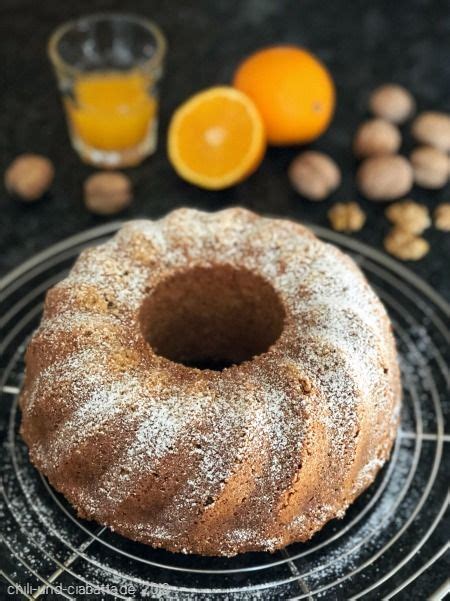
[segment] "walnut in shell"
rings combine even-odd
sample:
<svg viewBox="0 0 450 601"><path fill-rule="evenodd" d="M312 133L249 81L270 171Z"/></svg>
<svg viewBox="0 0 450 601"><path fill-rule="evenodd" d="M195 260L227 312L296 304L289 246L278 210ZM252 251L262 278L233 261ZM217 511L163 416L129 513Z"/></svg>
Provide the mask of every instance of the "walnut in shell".
<svg viewBox="0 0 450 601"><path fill-rule="evenodd" d="M423 144L432 146L446 153L450 152L450 115L442 112L434 111L429 111L421 113L417 116L412 125L412 134L417 141Z"/></svg>
<svg viewBox="0 0 450 601"><path fill-rule="evenodd" d="M290 165L288 173L291 184L295 190L309 200L316 201L321 201L330 195L338 186L341 180L340 170L334 161L327 155L323 153L315 151L305 151L296 157Z"/></svg>
<svg viewBox="0 0 450 601"><path fill-rule="evenodd" d="M379 87L373 91L369 99L369 108L374 115L396 124L404 123L415 111L415 102L413 97L408 90L397 84L386 84Z"/></svg>
<svg viewBox="0 0 450 601"><path fill-rule="evenodd" d="M122 173L106 171L95 173L87 178L84 184L84 198L85 204L89 211L99 215L111 215L119 212L126 208L132 201L132 185L130 179Z"/></svg>
<svg viewBox="0 0 450 601"><path fill-rule="evenodd" d="M388 201L393 200L405 195L410 191L413 184L413 171L409 162L403 157L399 155L388 155L384 156L371 157L364 160L358 169L356 177L358 188L362 195L371 200L378 201Z"/></svg>
<svg viewBox="0 0 450 601"><path fill-rule="evenodd" d="M365 158L371 156L376 156L390 154L394 154L399 150L401 143L401 135L399 129L391 123L382 119L372 119L361 124L354 137L353 146L354 153L357 158Z"/></svg>
<svg viewBox="0 0 450 601"><path fill-rule="evenodd" d="M52 162L48 158L37 154L27 153L18 156L10 165L5 173L5 186L9 192L21 200L28 202L32 202L38 200L50 187L53 181L55 172Z"/></svg>
<svg viewBox="0 0 450 601"><path fill-rule="evenodd" d="M450 160L446 153L430 146L421 146L413 150L410 156L410 160L414 171L414 179L416 184L427 189L437 189L442 187L447 183L449 176Z"/></svg>

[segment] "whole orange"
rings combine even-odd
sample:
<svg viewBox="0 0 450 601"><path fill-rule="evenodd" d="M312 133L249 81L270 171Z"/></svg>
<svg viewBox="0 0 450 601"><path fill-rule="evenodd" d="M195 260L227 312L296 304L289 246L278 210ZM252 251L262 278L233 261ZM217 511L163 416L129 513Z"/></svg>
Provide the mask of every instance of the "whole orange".
<svg viewBox="0 0 450 601"><path fill-rule="evenodd" d="M335 104L335 88L330 74L324 65L312 54L306 50L295 46L277 46L259 50L244 60L238 68L234 76L233 85L248 95L254 102L261 114L265 125L268 142L274 145L285 145L310 142L322 134L327 128L333 115Z"/></svg>

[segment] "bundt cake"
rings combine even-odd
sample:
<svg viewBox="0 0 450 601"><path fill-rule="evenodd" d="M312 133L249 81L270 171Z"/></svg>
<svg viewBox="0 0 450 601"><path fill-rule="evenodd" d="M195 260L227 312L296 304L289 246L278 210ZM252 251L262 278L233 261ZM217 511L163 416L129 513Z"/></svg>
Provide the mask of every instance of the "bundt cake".
<svg viewBox="0 0 450 601"><path fill-rule="evenodd" d="M286 220L265 218L243 209L234 208L215 213L180 208L158 221L129 221L109 242L82 252L68 277L47 293L42 323L30 342L26 356L26 376L20 399L22 414L21 432L29 448L31 461L85 518L96 520L129 538L171 551L228 556L247 551L273 551L295 541L306 541L330 519L343 516L347 507L373 480L388 457L395 437L400 403L399 369L391 326L383 306L353 261L333 246L320 241L306 227Z"/></svg>

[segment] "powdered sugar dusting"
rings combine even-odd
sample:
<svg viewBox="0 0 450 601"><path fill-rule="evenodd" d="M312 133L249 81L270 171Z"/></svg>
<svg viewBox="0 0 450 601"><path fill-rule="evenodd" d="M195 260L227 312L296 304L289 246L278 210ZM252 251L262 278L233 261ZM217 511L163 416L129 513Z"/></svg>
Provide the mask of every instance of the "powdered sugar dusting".
<svg viewBox="0 0 450 601"><path fill-rule="evenodd" d="M287 221L261 218L240 208L210 214L182 208L157 222L137 221L127 224L110 242L82 253L69 277L56 287L47 303L49 311L32 343L35 353L46 345L53 350L42 358L42 368L26 382L23 431L36 463L81 511L136 539L178 550L232 554L247 548L269 550L308 536L337 514L368 484L387 456L394 436L392 424L399 400L396 354L385 311L354 263L332 247L319 241L307 229ZM285 330L267 354L225 372L194 371L157 357L143 339L139 324L139 309L162 279L195 266L209 267L219 264L250 270L265 279L276 290L286 311ZM86 441L92 441L93 457L87 453L85 461L96 461L95 436L105 435L113 425L121 434L114 449L114 460L81 490L69 484L62 468ZM144 511L130 523L125 509L148 479L158 477L170 461L178 462L183 481L164 498L173 483L165 482L151 520ZM232 509L233 520L215 523L209 540L195 540L195 532L221 502ZM329 450L321 471L307 470L314 460L311 440ZM285 511L294 500L299 509L287 524L277 522L277 512ZM43 416L55 413L56 429ZM245 490L245 497L233 488L235 481ZM60 386L66 391L59 397L53 392ZM56 419L59 409L65 412L61 423ZM249 507L257 517L249 521ZM144 500L135 506L141 511Z"/></svg>

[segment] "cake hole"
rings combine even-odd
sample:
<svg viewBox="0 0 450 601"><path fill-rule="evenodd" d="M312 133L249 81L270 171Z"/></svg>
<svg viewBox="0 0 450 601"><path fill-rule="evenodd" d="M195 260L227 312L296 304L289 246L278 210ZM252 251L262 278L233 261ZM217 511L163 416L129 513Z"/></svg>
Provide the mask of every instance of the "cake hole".
<svg viewBox="0 0 450 601"><path fill-rule="evenodd" d="M284 310L277 293L267 281L245 269L236 269L230 266L218 265L209 268L198 267L174 275L160 283L144 302L140 314L140 321L143 334L149 344L158 355L189 367L204 369L222 370L249 360L267 351L279 337L283 328Z"/></svg>

